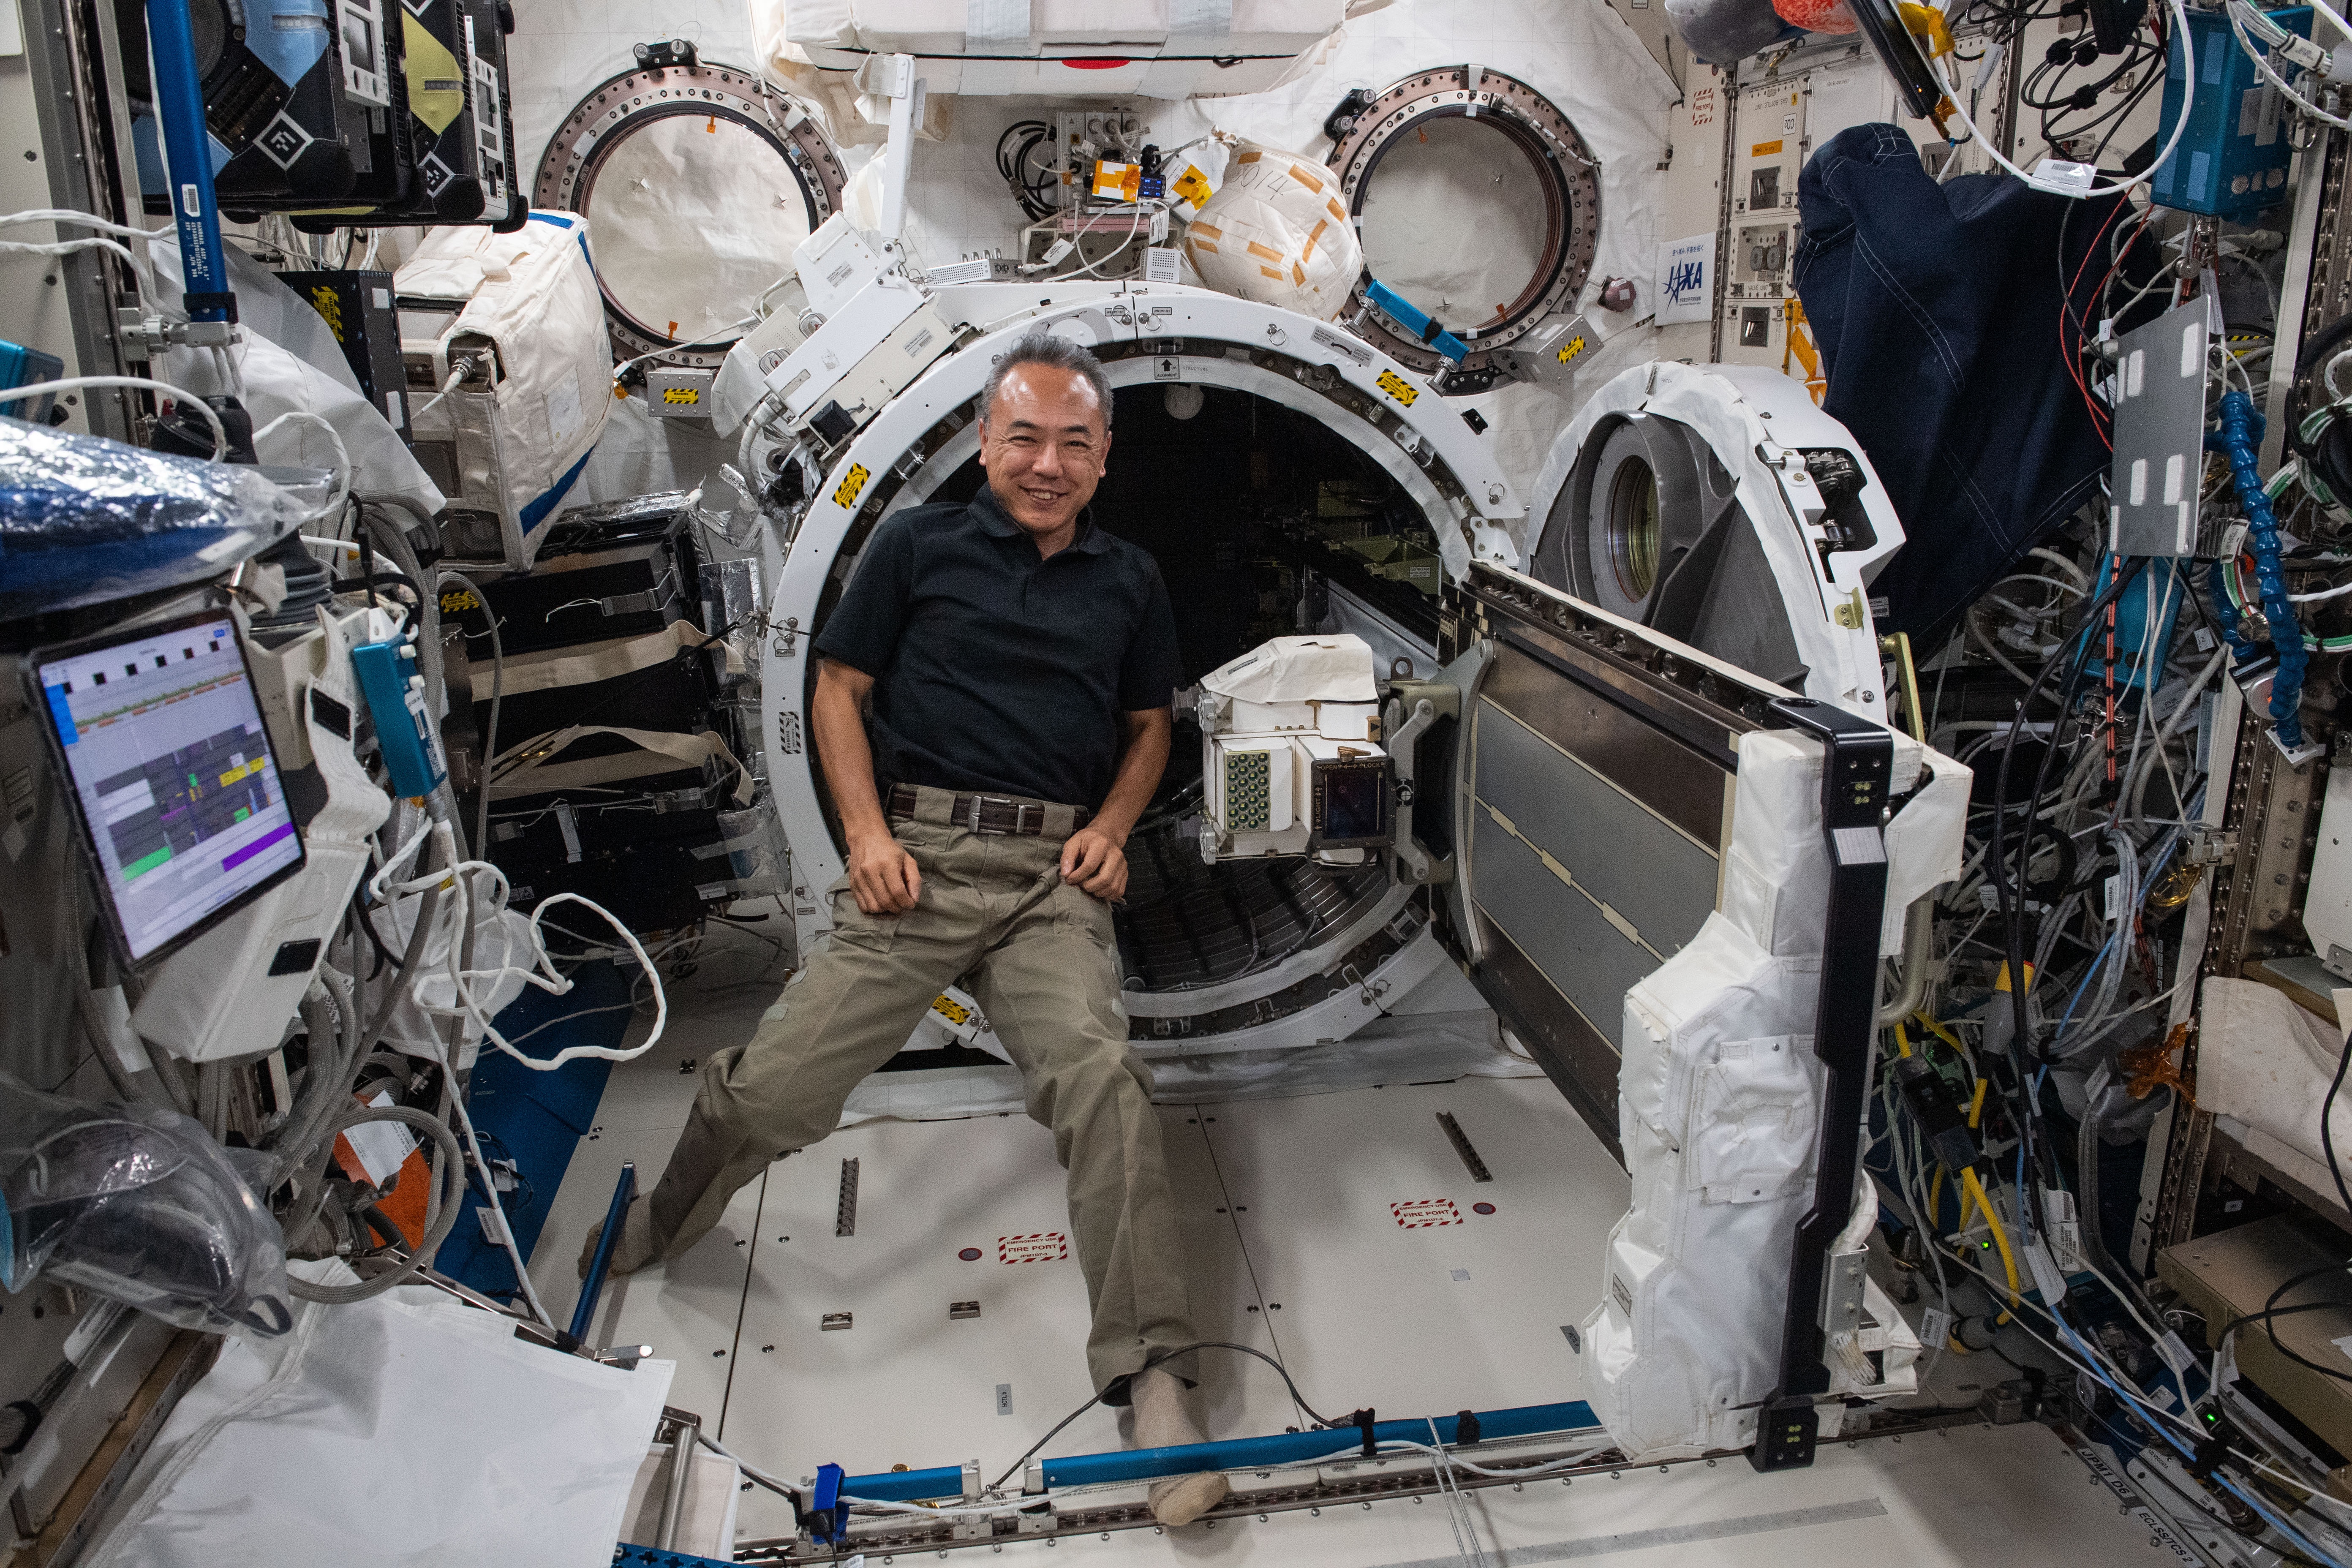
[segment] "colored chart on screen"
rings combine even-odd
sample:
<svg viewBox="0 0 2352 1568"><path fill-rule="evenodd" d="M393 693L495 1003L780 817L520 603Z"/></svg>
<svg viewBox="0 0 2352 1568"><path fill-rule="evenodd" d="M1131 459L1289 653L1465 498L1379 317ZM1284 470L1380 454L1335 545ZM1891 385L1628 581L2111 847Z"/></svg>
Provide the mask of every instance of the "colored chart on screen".
<svg viewBox="0 0 2352 1568"><path fill-rule="evenodd" d="M82 811L89 851L101 869L131 956L141 959L203 924L208 918L301 858L301 843L267 742L261 714L228 620L165 626L43 659L38 675Z"/></svg>

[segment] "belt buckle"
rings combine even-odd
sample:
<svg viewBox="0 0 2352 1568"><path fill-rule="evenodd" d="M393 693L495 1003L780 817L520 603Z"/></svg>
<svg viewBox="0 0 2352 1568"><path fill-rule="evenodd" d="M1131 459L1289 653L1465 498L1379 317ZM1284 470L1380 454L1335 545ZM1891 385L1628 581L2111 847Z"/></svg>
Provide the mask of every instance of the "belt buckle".
<svg viewBox="0 0 2352 1568"><path fill-rule="evenodd" d="M968 797L967 820L967 830L978 835L983 831L981 820L982 807L986 803L1016 805L1016 826L1019 819L1017 804L1010 797L996 797L975 795Z"/></svg>

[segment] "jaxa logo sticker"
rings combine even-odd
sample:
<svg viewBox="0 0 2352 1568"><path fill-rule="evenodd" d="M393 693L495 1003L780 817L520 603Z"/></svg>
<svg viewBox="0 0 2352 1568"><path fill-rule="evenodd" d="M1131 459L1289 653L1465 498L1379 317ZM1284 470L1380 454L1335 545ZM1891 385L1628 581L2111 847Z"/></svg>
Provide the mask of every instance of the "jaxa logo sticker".
<svg viewBox="0 0 2352 1568"><path fill-rule="evenodd" d="M1417 399L1418 392L1392 370L1384 370L1375 383L1382 391L1402 405L1409 406Z"/></svg>
<svg viewBox="0 0 2352 1568"><path fill-rule="evenodd" d="M870 477L869 471L863 464L853 464L840 485L834 493L832 499L834 505L846 510L854 505Z"/></svg>

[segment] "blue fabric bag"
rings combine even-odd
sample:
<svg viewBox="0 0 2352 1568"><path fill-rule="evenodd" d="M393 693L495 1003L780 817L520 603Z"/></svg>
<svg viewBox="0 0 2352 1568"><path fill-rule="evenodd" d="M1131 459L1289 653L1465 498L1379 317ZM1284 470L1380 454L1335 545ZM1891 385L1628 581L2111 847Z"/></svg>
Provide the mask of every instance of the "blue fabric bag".
<svg viewBox="0 0 2352 1568"><path fill-rule="evenodd" d="M2068 366L2074 333L2061 317L2070 279L2080 312L2105 271L2105 230L2122 196L2078 201L2035 190L2010 174L1959 175L1940 185L1927 174L1914 142L1895 124L1850 127L1822 145L1803 169L1798 188L1802 232L1792 277L1822 354L1828 381L1823 408L1849 426L1869 457L1908 536L1871 587L1889 602L1879 628L1933 641L1950 630L1964 608L2095 493L2110 453ZM2095 242L2100 259L2083 265Z"/></svg>

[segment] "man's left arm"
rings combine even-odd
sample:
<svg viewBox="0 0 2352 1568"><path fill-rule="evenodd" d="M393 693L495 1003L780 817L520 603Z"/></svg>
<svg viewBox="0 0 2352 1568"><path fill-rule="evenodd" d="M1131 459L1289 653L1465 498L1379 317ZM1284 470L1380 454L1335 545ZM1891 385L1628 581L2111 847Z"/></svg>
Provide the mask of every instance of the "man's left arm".
<svg viewBox="0 0 2352 1568"><path fill-rule="evenodd" d="M1169 707L1125 711L1127 741L1111 790L1087 824L1066 841L1061 861L1061 878L1097 898L1115 901L1124 897L1129 874L1123 845L1150 802L1164 773L1172 740L1172 715Z"/></svg>

